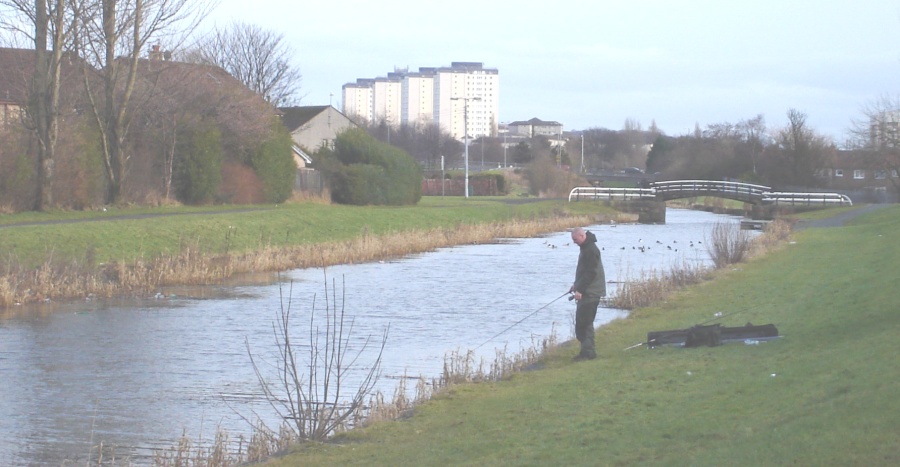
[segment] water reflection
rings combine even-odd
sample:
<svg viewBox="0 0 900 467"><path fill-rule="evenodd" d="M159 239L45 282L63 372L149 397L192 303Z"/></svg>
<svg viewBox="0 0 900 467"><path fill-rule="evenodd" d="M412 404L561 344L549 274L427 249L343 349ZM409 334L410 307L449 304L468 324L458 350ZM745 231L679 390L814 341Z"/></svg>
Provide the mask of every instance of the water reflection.
<svg viewBox="0 0 900 467"><path fill-rule="evenodd" d="M545 237L444 249L395 261L289 271L281 284L167 290L165 300L91 302L47 305L38 312L8 314L0 319L0 434L0 465L31 465L83 463L90 457L96 459L100 441L120 459L127 456L135 463L148 463L153 449L171 447L183 433L194 440L211 440L219 427L233 434L250 432L244 418L256 413L273 418L263 401L247 353L247 344L267 370L277 359L272 329L284 296L290 299L295 340L307 336L311 311L324 315L326 290L336 286L335 298L353 322L353 337L379 336L390 326L379 389L390 395L402 375L434 377L440 373L446 352L478 348L477 356L492 360L498 348L513 354L555 331L562 341L571 338L574 304L559 298L571 284L578 251L564 231ZM589 227L599 238L611 294L619 283L650 269L665 270L673 265L709 261L703 242L713 223L729 218L695 211L669 210L666 225L605 225ZM600 309L597 325L625 316L621 310ZM363 368L373 357L368 353L359 359ZM543 310L519 324L514 324L546 305Z"/></svg>

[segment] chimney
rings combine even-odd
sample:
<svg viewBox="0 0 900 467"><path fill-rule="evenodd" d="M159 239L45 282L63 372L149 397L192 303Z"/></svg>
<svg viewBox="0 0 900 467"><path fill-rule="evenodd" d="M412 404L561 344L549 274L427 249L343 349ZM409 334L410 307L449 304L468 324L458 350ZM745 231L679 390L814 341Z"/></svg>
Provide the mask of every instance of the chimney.
<svg viewBox="0 0 900 467"><path fill-rule="evenodd" d="M149 59L154 61L158 61L163 59L163 54L160 50L160 46L161 45L157 44L152 46L151 51L149 54Z"/></svg>

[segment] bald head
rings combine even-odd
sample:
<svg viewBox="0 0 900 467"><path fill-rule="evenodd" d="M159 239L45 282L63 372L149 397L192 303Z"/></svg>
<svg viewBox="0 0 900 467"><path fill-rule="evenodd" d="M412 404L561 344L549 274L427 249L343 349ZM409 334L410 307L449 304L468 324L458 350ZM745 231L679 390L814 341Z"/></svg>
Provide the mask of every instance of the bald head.
<svg viewBox="0 0 900 467"><path fill-rule="evenodd" d="M577 227L571 231L571 237L573 242L580 246L584 242L586 238L586 233L584 229L580 227Z"/></svg>

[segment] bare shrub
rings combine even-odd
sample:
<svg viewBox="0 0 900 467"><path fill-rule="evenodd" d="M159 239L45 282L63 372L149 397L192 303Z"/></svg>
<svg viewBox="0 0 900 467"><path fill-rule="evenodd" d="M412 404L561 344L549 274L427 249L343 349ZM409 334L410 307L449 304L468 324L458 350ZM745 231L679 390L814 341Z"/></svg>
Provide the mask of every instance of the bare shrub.
<svg viewBox="0 0 900 467"><path fill-rule="evenodd" d="M219 198L224 201L236 204L255 204L265 202L264 188L262 183L256 174L251 168L241 164L231 162L229 163L224 163L222 169L222 182L219 188Z"/></svg>
<svg viewBox="0 0 900 467"><path fill-rule="evenodd" d="M762 234L756 237L753 241L751 256L760 254L764 254L783 244L791 235L793 228L792 222L782 219L777 219L768 223L764 229Z"/></svg>
<svg viewBox="0 0 900 467"><path fill-rule="evenodd" d="M279 320L272 326L279 357L274 364L277 375L271 380L263 373L247 343L247 351L265 398L297 440L322 441L335 433L349 428L348 421L354 420L363 409L365 400L371 393L380 375L381 360L388 333L386 328L381 339L380 348L375 359L357 382L349 387L348 370L360 365L356 362L372 341L370 337L351 355L350 340L353 328L353 319L347 322L342 291L340 307L336 299L336 286L332 282L330 299L326 279L324 331L316 323L316 307L314 298L309 323L309 341L302 346L309 350L305 360L299 358L290 331L291 302L290 291L286 302L282 294Z"/></svg>
<svg viewBox="0 0 900 467"><path fill-rule="evenodd" d="M706 247L716 267L721 268L743 261L748 255L751 245L751 237L748 231L742 230L738 224L731 223L717 222L713 227L707 239Z"/></svg>
<svg viewBox="0 0 900 467"><path fill-rule="evenodd" d="M548 337L540 339L532 339L532 345L526 347L515 353L509 354L506 348L496 349L494 360L487 364L483 358L476 362L474 351L470 350L463 353L459 351L448 352L444 358L443 371L439 379L435 384L437 391L457 384L480 382L499 381L536 363L547 350L556 346L558 342L556 331L554 328Z"/></svg>

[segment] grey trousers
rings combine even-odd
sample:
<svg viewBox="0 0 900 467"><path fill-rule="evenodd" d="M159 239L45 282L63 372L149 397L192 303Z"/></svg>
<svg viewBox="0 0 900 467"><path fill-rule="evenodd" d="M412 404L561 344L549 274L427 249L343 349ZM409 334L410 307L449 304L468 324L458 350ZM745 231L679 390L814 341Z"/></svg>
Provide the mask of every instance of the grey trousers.
<svg viewBox="0 0 900 467"><path fill-rule="evenodd" d="M599 304L599 300L588 301L584 299L578 302L576 309L575 324L575 332L576 338L580 343L580 355L584 357L596 357L595 345L594 340L595 336L593 324Z"/></svg>

